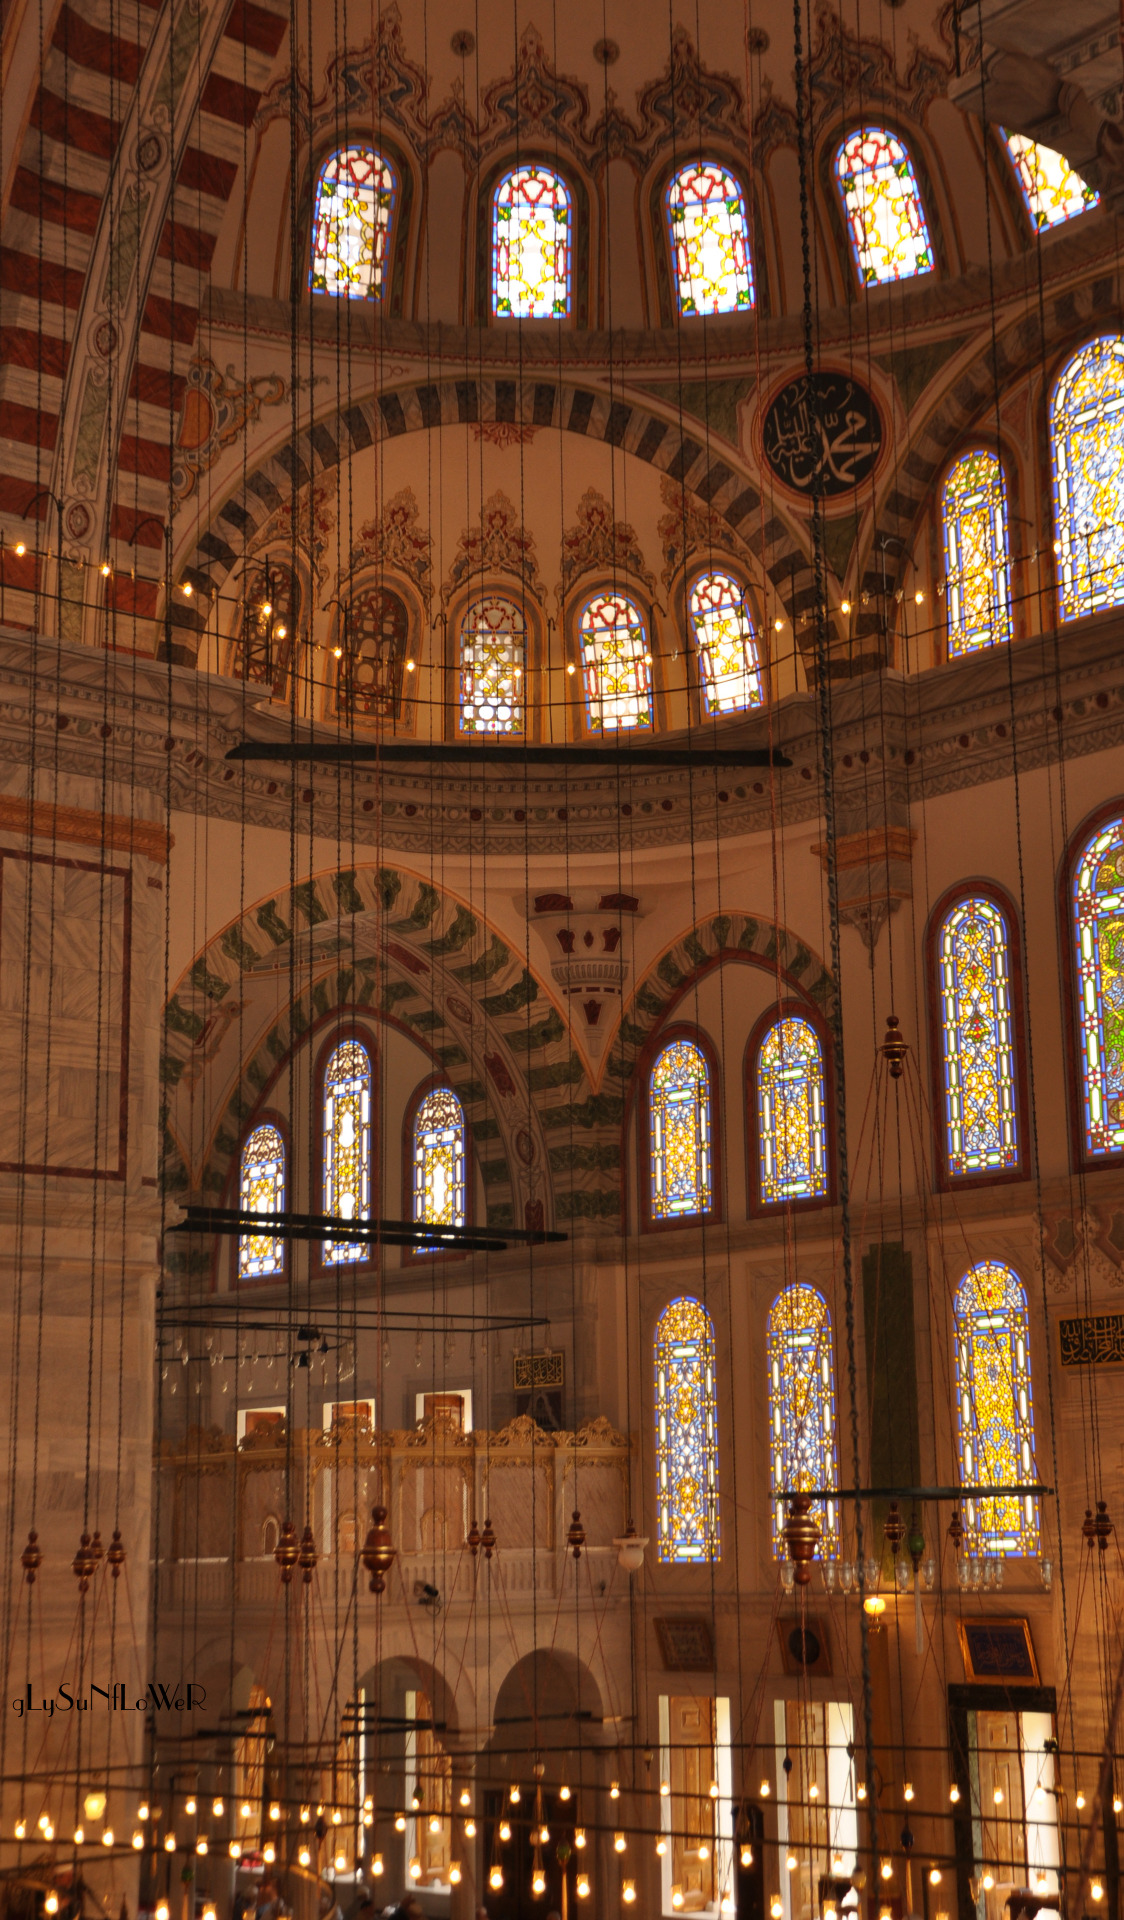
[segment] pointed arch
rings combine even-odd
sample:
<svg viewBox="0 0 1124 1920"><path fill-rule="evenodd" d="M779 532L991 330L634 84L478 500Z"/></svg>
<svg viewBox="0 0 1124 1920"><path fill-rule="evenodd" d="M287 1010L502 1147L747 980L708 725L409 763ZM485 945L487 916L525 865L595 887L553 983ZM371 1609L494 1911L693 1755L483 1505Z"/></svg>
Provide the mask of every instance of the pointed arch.
<svg viewBox="0 0 1124 1920"><path fill-rule="evenodd" d="M825 1205L832 1201L834 1182L827 1032L813 1008L791 1001L768 1010L753 1030L746 1052L748 1121L747 1132L751 1153L749 1190L751 1210L764 1213L779 1205Z"/></svg>
<svg viewBox="0 0 1124 1920"><path fill-rule="evenodd" d="M713 1564L720 1561L717 1402L713 1321L706 1307L694 1297L682 1296L669 1304L656 1326L654 1344L658 1557L663 1564Z"/></svg>
<svg viewBox="0 0 1124 1920"><path fill-rule="evenodd" d="M804 1490L838 1488L839 1474L836 1429L836 1399L832 1317L825 1298L815 1288L797 1283L782 1288L769 1311L767 1327L767 1387L773 1552L777 1559L788 1557L783 1530L789 1507L783 1496ZM839 1549L839 1502L829 1498L815 1503L813 1511L821 1531L817 1554L829 1558Z"/></svg>
<svg viewBox="0 0 1124 1920"><path fill-rule="evenodd" d="M279 1123L269 1119L259 1119L246 1136L239 1163L239 1207L243 1212L276 1213L286 1209L287 1163L286 1142ZM239 1281L265 1279L283 1274L285 1270L285 1240L268 1234L241 1235L238 1242L237 1277Z"/></svg>
<svg viewBox="0 0 1124 1920"><path fill-rule="evenodd" d="M352 1034L332 1042L320 1070L322 1165L322 1209L325 1214L347 1220L370 1218L372 1211L373 1142L374 1106L373 1048L364 1035ZM320 1256L327 1267L368 1262L371 1251L368 1243L325 1242Z"/></svg>
<svg viewBox="0 0 1124 1920"><path fill-rule="evenodd" d="M719 1110L717 1062L712 1048L695 1028L682 1027L664 1034L646 1077L643 1179L648 1219L652 1225L672 1226L687 1220L716 1217L718 1210L718 1172L715 1121Z"/></svg>
<svg viewBox="0 0 1124 1920"><path fill-rule="evenodd" d="M938 903L930 919L926 944L937 1161L942 1185L1023 1178L1027 1137L1024 1106L1025 1062L1019 921L1012 903L990 883L981 882L955 888Z"/></svg>
<svg viewBox="0 0 1124 1920"><path fill-rule="evenodd" d="M945 574L947 653L950 660L1013 638L1008 502L1004 470L999 456L985 446L961 453L948 472L941 493L941 520Z"/></svg>
<svg viewBox="0 0 1124 1920"><path fill-rule="evenodd" d="M414 1223L441 1226L463 1226L469 1223L471 1183L466 1121L463 1105L453 1088L445 1082L429 1081L416 1093L407 1113L407 1152L404 1159L409 1184L408 1216Z"/></svg>
<svg viewBox="0 0 1124 1920"><path fill-rule="evenodd" d="M958 1464L962 1486L1024 1486L1036 1480L1029 1326L1026 1291L1015 1270L1001 1262L983 1261L968 1269L957 1291L954 1304ZM1040 1533L1039 1499L1033 1494L1005 1494L992 1497L972 1497L965 1500L965 1545L968 1552L984 1555L1034 1555L1038 1552Z"/></svg>

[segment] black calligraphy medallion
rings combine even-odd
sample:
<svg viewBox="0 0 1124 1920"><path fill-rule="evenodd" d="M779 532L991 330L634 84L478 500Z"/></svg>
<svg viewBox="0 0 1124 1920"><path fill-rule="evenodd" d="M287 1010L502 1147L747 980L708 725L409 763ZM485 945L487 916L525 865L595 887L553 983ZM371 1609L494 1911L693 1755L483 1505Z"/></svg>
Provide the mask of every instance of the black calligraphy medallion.
<svg viewBox="0 0 1124 1920"><path fill-rule="evenodd" d="M790 381L773 401L765 417L763 439L765 456L778 478L797 492L828 498L848 492L870 475L882 446L882 422L874 399L862 386L844 374L816 372Z"/></svg>

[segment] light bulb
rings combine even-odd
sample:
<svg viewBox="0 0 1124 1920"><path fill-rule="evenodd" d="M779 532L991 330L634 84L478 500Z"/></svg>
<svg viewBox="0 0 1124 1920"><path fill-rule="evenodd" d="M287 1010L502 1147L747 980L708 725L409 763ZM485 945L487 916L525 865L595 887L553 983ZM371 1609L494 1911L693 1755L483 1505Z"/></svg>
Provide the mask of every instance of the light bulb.
<svg viewBox="0 0 1124 1920"><path fill-rule="evenodd" d="M610 1785L609 1796L611 1800L615 1801L620 1798L620 1788L617 1780L613 1780Z"/></svg>
<svg viewBox="0 0 1124 1920"><path fill-rule="evenodd" d="M908 1804L914 1800L914 1789L911 1783L907 1782L904 1787L904 1799Z"/></svg>
<svg viewBox="0 0 1124 1920"><path fill-rule="evenodd" d="M665 1857L667 1850L667 1843L665 1837L661 1836L657 1839L655 1850L658 1857Z"/></svg>
<svg viewBox="0 0 1124 1920"><path fill-rule="evenodd" d="M220 1796L216 1796L212 1803L212 1812L215 1818L221 1818L224 1812L224 1801Z"/></svg>
<svg viewBox="0 0 1124 1920"><path fill-rule="evenodd" d="M774 619L774 627L777 632L783 631L784 621L779 616Z"/></svg>
<svg viewBox="0 0 1124 1920"><path fill-rule="evenodd" d="M19 557L23 557L26 553L27 549L25 543L21 541L15 544L15 552Z"/></svg>
<svg viewBox="0 0 1124 1920"><path fill-rule="evenodd" d="M1076 1794L1075 1799L1075 1805L1078 1811L1084 1810L1086 1803L1086 1797L1083 1791L1079 1789Z"/></svg>
<svg viewBox="0 0 1124 1920"><path fill-rule="evenodd" d="M201 1836L196 1843L196 1853L200 1856L205 1856L208 1851L208 1842L205 1836Z"/></svg>
<svg viewBox="0 0 1124 1920"><path fill-rule="evenodd" d="M545 1872L540 1868L534 1871L532 1878L532 1893L536 1896L540 1896L545 1893L546 1885Z"/></svg>
<svg viewBox="0 0 1124 1920"><path fill-rule="evenodd" d="M44 1813L39 1816L37 1824L41 1832L50 1824L50 1817L48 1813Z"/></svg>
<svg viewBox="0 0 1124 1920"><path fill-rule="evenodd" d="M1114 1795L1113 1800L1113 1812L1118 1815L1124 1807L1124 1802L1119 1795Z"/></svg>
<svg viewBox="0 0 1124 1920"><path fill-rule="evenodd" d="M381 1877L385 1872L383 1857L381 1853L376 1853L373 1857L371 1863L371 1871L373 1876L377 1877Z"/></svg>
<svg viewBox="0 0 1124 1920"><path fill-rule="evenodd" d="M469 1807L471 1803L471 1794L467 1788L462 1788L459 1798L459 1805L463 1808Z"/></svg>
<svg viewBox="0 0 1124 1920"><path fill-rule="evenodd" d="M193 588L190 581L185 581L182 585L181 590L186 598L191 598L193 593Z"/></svg>
<svg viewBox="0 0 1124 1920"><path fill-rule="evenodd" d="M809 1785L808 1791L809 1799L815 1801L818 1797L818 1784L813 1780Z"/></svg>
<svg viewBox="0 0 1124 1920"><path fill-rule="evenodd" d="M881 1864L880 1871L881 1877L885 1882L892 1878L893 1871L892 1864L888 1859L884 1859Z"/></svg>
<svg viewBox="0 0 1124 1920"><path fill-rule="evenodd" d="M298 1860L300 1865L307 1868L310 1864L311 1858L310 1850L307 1845L302 1845L298 1851Z"/></svg>
<svg viewBox="0 0 1124 1920"><path fill-rule="evenodd" d="M567 664L567 674L572 677L576 672L576 666L573 662ZM26 550L21 547L17 547L17 553Z"/></svg>
<svg viewBox="0 0 1124 1920"><path fill-rule="evenodd" d="M509 1791L509 1800L512 1805L518 1805L521 1799L521 1792L518 1784L511 1784Z"/></svg>
<svg viewBox="0 0 1124 1920"><path fill-rule="evenodd" d="M86 1817L92 1822L99 1820L104 1813L108 1799L104 1792L92 1791L85 1796L83 1804Z"/></svg>
<svg viewBox="0 0 1124 1920"><path fill-rule="evenodd" d="M797 1857L790 1851L787 1855L785 1864L788 1872L791 1873L795 1871L798 1865Z"/></svg>
<svg viewBox="0 0 1124 1920"><path fill-rule="evenodd" d="M451 1885L460 1885L462 1878L462 1872L458 1861L454 1860L450 1864L448 1876Z"/></svg>
<svg viewBox="0 0 1124 1920"><path fill-rule="evenodd" d="M231 1858L236 1861L240 1859L242 1850L240 1842L233 1840L229 1844L228 1851Z"/></svg>
<svg viewBox="0 0 1124 1920"><path fill-rule="evenodd" d="M734 1897L731 1892L727 1892L722 1899L720 1910L723 1913L735 1914L736 1910ZM825 1908L825 1920L828 1912ZM831 1915L831 1920L835 1920L835 1916Z"/></svg>
<svg viewBox="0 0 1124 1920"><path fill-rule="evenodd" d="M841 611L844 615L848 615L851 610L851 604L849 600L844 599L841 603Z"/></svg>
<svg viewBox="0 0 1124 1920"><path fill-rule="evenodd" d="M347 1868L347 1857L342 1850L335 1855L334 1862L334 1871L341 1874L346 1872Z"/></svg>
<svg viewBox="0 0 1124 1920"><path fill-rule="evenodd" d="M783 1903L779 1895L775 1894L772 1898L770 1905L770 1910L771 1920L782 1920L783 1912Z"/></svg>
<svg viewBox="0 0 1124 1920"><path fill-rule="evenodd" d="M185 1813L189 1816L195 1815L197 1809L197 1804L196 1799L192 1796L185 1801Z"/></svg>
<svg viewBox="0 0 1124 1920"><path fill-rule="evenodd" d="M138 1819L143 1822L148 1820L150 1813L149 1803L144 1801L138 1806L137 1815Z"/></svg>
<svg viewBox="0 0 1124 1920"><path fill-rule="evenodd" d="M362 1822L365 1827L371 1827L374 1823L374 1815L372 1811L364 1810L362 1817Z"/></svg>
<svg viewBox="0 0 1124 1920"><path fill-rule="evenodd" d="M672 1908L677 1911L683 1908L685 1903L683 1894L680 1888L676 1887L672 1890L671 1902Z"/></svg>
<svg viewBox="0 0 1124 1920"><path fill-rule="evenodd" d="M511 1840L511 1828L509 1823L505 1820L499 1824L499 1838L503 1843Z"/></svg>
<svg viewBox="0 0 1124 1920"><path fill-rule="evenodd" d="M55 1830L53 1825L48 1821L47 1825L44 1827L43 1832L44 1839L49 1842L54 1840L55 1834Z"/></svg>
<svg viewBox="0 0 1124 1920"><path fill-rule="evenodd" d="M867 1797L867 1789L865 1783L859 1782L856 1787L856 1798L860 1801L865 1801Z"/></svg>
<svg viewBox="0 0 1124 1920"><path fill-rule="evenodd" d="M940 1868L934 1865L930 1870L929 1875L929 1883L934 1886L941 1884L942 1875Z"/></svg>
<svg viewBox="0 0 1124 1920"><path fill-rule="evenodd" d="M239 1811L241 1819L250 1819L252 1810L249 1801L243 1801L240 1806ZM301 1819L306 1821L309 1817L309 1809L304 1807L301 1811Z"/></svg>
<svg viewBox="0 0 1124 1920"><path fill-rule="evenodd" d="M143 1849L144 1843L144 1836L142 1831L138 1829L133 1832L131 1843L134 1850L139 1851Z"/></svg>
<svg viewBox="0 0 1124 1920"><path fill-rule="evenodd" d="M822 1914L822 1920L838 1920L837 1910L834 1906L829 1904L824 1906Z"/></svg>
<svg viewBox="0 0 1124 1920"><path fill-rule="evenodd" d="M584 1829L579 1827L575 1829L574 1836L574 1843L575 1849L580 1850L585 1849L587 1842L586 1833Z"/></svg>
<svg viewBox="0 0 1124 1920"><path fill-rule="evenodd" d="M171 1853L175 1851L176 1847L176 1840L173 1832L169 1832L165 1835L164 1844L164 1848L166 1852Z"/></svg>
<svg viewBox="0 0 1124 1920"><path fill-rule="evenodd" d="M476 1822L472 1817L465 1821L464 1828L465 1836L470 1839L475 1837L477 1829Z"/></svg>
<svg viewBox="0 0 1124 1920"><path fill-rule="evenodd" d="M415 670L416 664L413 659L408 659L405 663L405 671L412 674Z"/></svg>
<svg viewBox="0 0 1124 1920"><path fill-rule="evenodd" d="M403 1812L396 1813L394 1824L396 1831L400 1833L404 1832L406 1828L406 1818Z"/></svg>
<svg viewBox="0 0 1124 1920"><path fill-rule="evenodd" d="M332 1824L337 1826L342 1823L342 1811L338 1808L334 1808L332 1814Z"/></svg>
<svg viewBox="0 0 1124 1920"><path fill-rule="evenodd" d="M769 1797L770 1791L770 1785L767 1779L762 1779L760 1786L760 1795L763 1799Z"/></svg>
<svg viewBox="0 0 1124 1920"><path fill-rule="evenodd" d="M155 1920L169 1920L170 1910L167 1901L162 1900L158 1904L155 1911Z"/></svg>
<svg viewBox="0 0 1124 1920"><path fill-rule="evenodd" d="M544 1823L539 1830L539 1843L544 1846L549 1844L550 1838L550 1832L548 1827Z"/></svg>
<svg viewBox="0 0 1124 1920"><path fill-rule="evenodd" d="M915 593L915 604L919 606L924 602L925 596L923 590L918 589Z"/></svg>
<svg viewBox="0 0 1124 1920"><path fill-rule="evenodd" d="M437 1814L432 1814L429 1821L429 1832L432 1834L439 1834L441 1830L441 1820Z"/></svg>
<svg viewBox="0 0 1124 1920"><path fill-rule="evenodd" d="M1040 1874L1037 1879L1036 1884L1036 1890L1040 1893L1044 1893L1048 1891L1048 1877L1044 1874Z"/></svg>
<svg viewBox="0 0 1124 1920"><path fill-rule="evenodd" d="M281 1808L278 1802L274 1801L270 1804L269 1811L269 1818L274 1821L280 1820L281 1816Z"/></svg>
<svg viewBox="0 0 1124 1920"><path fill-rule="evenodd" d="M614 1834L613 1846L616 1853L623 1853L626 1849L627 1844L624 1832L618 1830Z"/></svg>
<svg viewBox="0 0 1124 1920"><path fill-rule="evenodd" d="M985 1890L989 1891L995 1886L994 1877L990 1871L986 1871L982 1877L982 1885Z"/></svg>
<svg viewBox="0 0 1124 1920"><path fill-rule="evenodd" d="M212 1902L208 1901L203 1910L202 1920L216 1920L216 1913L215 1908Z"/></svg>
<svg viewBox="0 0 1124 1920"><path fill-rule="evenodd" d="M262 1850L262 1856L266 1864L273 1864L276 1858L276 1852L275 1848L271 1842L266 1842Z"/></svg>
<svg viewBox="0 0 1124 1920"><path fill-rule="evenodd" d="M114 1833L112 1828L108 1827L103 1829L101 1836L101 1843L107 1848L112 1848L114 1844Z"/></svg>
<svg viewBox="0 0 1124 1920"><path fill-rule="evenodd" d="M1003 1804L1004 1798L1004 1793L1002 1787L996 1786L993 1791L993 1801L996 1806Z"/></svg>
<svg viewBox="0 0 1124 1920"><path fill-rule="evenodd" d="M44 1903L44 1911L48 1914L54 1915L58 1912L59 1903L57 1895L53 1890L47 1894Z"/></svg>
<svg viewBox="0 0 1124 1920"><path fill-rule="evenodd" d="M498 1891L502 1890L503 1884L503 1875L502 1868L497 1864L490 1869L489 1878L489 1886L494 1891Z"/></svg>
<svg viewBox="0 0 1124 1920"><path fill-rule="evenodd" d="M1090 1894L1093 1901L1099 1903L1103 1898L1103 1887L1100 1881L1094 1880L1090 1886Z"/></svg>
<svg viewBox="0 0 1124 1920"><path fill-rule="evenodd" d="M584 1873L580 1873L577 1878L576 1887L577 1898L584 1899L589 1898L591 1890L589 1876Z"/></svg>
<svg viewBox="0 0 1124 1920"><path fill-rule="evenodd" d="M952 1804L958 1804L960 1799L960 1791L958 1785L954 1783L950 1786L949 1793L949 1799Z"/></svg>
<svg viewBox="0 0 1124 1920"><path fill-rule="evenodd" d="M559 1790L559 1797L562 1802L568 1802L571 1798L571 1790L567 1784L563 1783Z"/></svg>
<svg viewBox="0 0 1124 1920"><path fill-rule="evenodd" d="M670 1793L670 1783L666 1780L661 1780L659 1790L661 1797L669 1797Z"/></svg>
<svg viewBox="0 0 1124 1920"><path fill-rule="evenodd" d="M748 1844L743 1844L740 1849L740 1864L743 1869L751 1867L753 1863L753 1853L752 1846Z"/></svg>
<svg viewBox="0 0 1124 1920"><path fill-rule="evenodd" d="M631 1904L635 1902L637 1896L634 1880L628 1879L622 1883L622 1900L627 1904Z"/></svg>
<svg viewBox="0 0 1124 1920"><path fill-rule="evenodd" d="M74 1831L73 1840L73 1845L78 1846L83 1845L85 1837L83 1826L78 1826Z"/></svg>
<svg viewBox="0 0 1124 1920"><path fill-rule="evenodd" d="M703 1841L698 1848L698 1856L700 1860L707 1860L710 1856L710 1850L708 1845Z"/></svg>
<svg viewBox="0 0 1124 1920"><path fill-rule="evenodd" d="M363 1805L365 1812L373 1811L374 1803L373 1796L369 1794L365 1796Z"/></svg>
<svg viewBox="0 0 1124 1920"><path fill-rule="evenodd" d="M717 1781L711 1781L709 1788L709 1797L716 1800L719 1796L719 1787ZM813 1795L815 1790L813 1789Z"/></svg>

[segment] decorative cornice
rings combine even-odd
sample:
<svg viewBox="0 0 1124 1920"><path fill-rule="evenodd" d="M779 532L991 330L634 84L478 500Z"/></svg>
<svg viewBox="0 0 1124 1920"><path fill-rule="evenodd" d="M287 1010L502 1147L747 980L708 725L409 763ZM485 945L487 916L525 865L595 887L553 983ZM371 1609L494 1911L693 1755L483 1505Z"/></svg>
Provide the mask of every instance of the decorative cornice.
<svg viewBox="0 0 1124 1920"><path fill-rule="evenodd" d="M166 865L174 839L163 825L113 814L104 815L73 806L61 806L42 801L32 804L20 796L0 795L0 832L30 833L37 839L96 848L102 852L128 852Z"/></svg>

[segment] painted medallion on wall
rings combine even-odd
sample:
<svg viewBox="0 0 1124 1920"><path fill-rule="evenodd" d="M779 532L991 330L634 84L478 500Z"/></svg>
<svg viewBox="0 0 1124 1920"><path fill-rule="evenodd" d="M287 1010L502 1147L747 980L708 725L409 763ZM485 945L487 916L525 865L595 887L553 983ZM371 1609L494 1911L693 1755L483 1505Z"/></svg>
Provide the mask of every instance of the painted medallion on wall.
<svg viewBox="0 0 1124 1920"><path fill-rule="evenodd" d="M796 492L810 496L816 491L823 500L849 492L870 476L881 450L883 435L882 421L874 399L860 384L845 374L820 371L791 380L774 399L765 416L763 431L764 454L777 477Z"/></svg>

